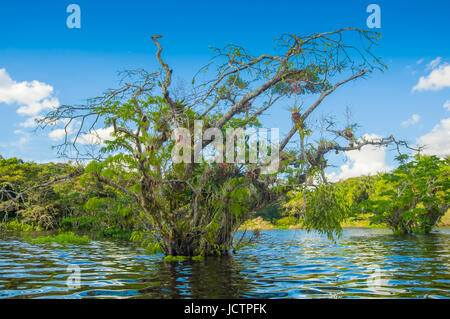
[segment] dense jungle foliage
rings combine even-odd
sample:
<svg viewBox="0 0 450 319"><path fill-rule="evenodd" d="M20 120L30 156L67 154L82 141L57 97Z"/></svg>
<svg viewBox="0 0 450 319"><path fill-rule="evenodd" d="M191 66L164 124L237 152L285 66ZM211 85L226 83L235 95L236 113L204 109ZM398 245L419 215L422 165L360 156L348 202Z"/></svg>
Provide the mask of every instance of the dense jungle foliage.
<svg viewBox="0 0 450 319"><path fill-rule="evenodd" d="M324 185L301 192L294 191L289 194L290 199L285 205L287 215L300 218L304 227L308 229L317 229L330 235L327 225L334 225L335 231L339 233L343 222L367 220L372 225L377 225L389 228L396 233L429 233L446 213L449 207L450 199L450 174L449 157L442 159L435 156L425 156L417 155L411 159L403 155L398 158L400 164L393 172L371 176L352 178L332 184Z"/></svg>
<svg viewBox="0 0 450 319"><path fill-rule="evenodd" d="M0 207L3 227L13 231L50 230L70 230L96 232L103 236L120 237L128 237L138 224L131 202L116 190L92 179L87 175L79 176L62 183L42 188L33 188L59 175L72 172L76 168L71 164L41 164L26 162L16 158L4 159L0 157L0 179L1 187L8 192L2 192ZM20 201L13 201L8 198L8 193L12 196L22 189L29 190L21 196Z"/></svg>
<svg viewBox="0 0 450 319"><path fill-rule="evenodd" d="M294 226L317 230L332 236L339 234L346 222L366 221L371 225L390 228L396 233L429 233L438 223L449 207L450 197L450 158L442 159L435 156L423 156L417 155L414 159L400 158L401 163L393 172L371 176L363 176L323 185L303 191L292 191L277 204L269 206L250 217L260 217L267 223L260 228L288 228ZM0 182L3 189L14 193L13 185L22 189L29 189L18 203L10 200L4 193L0 199L0 211L2 230L17 231L52 230L84 232L95 232L100 236L130 239L145 242L145 229L144 221L130 199L111 187L106 186L85 174L62 183L42 188L32 188L56 176L76 170L73 164L41 164L26 162L16 158L5 159L0 157ZM146 243L153 250L158 251L157 243Z"/></svg>

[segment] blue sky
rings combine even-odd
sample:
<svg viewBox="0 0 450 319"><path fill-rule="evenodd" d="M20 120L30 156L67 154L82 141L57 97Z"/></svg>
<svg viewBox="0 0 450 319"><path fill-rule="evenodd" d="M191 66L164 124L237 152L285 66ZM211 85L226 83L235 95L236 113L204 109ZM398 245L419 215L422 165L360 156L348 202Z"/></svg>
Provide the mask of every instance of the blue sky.
<svg viewBox="0 0 450 319"><path fill-rule="evenodd" d="M212 57L209 46L222 47L230 42L244 46L256 54L273 49L273 39L284 33L304 33L328 31L348 26L366 29L367 6L373 2L381 7L381 46L375 51L390 68L384 73L377 73L340 89L321 105L319 114L342 114L347 106L351 109L353 117L361 126L360 134L391 135L413 142L425 142L430 144L428 152L443 156L450 153L450 43L448 33L450 29L450 3L446 1L366 1L360 0L332 1L228 1L224 2L202 1L118 1L46 0L42 1L3 1L0 5L0 71L0 115L0 154L5 157L15 157L42 162L56 159L56 152L50 147L58 143L49 137L49 132L35 131L21 124L33 116L32 110L23 107L33 102L32 97L14 96L13 85L31 86L48 93L39 103L79 103L117 84L117 71L136 68L156 69L155 48L148 36L162 33L165 58L175 71L174 78L188 79ZM373 151L367 155L350 154L337 160L335 174L344 177L394 165L391 155ZM66 7L73 2L81 7L81 29L68 29ZM265 117L271 127L289 127L290 119L282 112L269 112Z"/></svg>

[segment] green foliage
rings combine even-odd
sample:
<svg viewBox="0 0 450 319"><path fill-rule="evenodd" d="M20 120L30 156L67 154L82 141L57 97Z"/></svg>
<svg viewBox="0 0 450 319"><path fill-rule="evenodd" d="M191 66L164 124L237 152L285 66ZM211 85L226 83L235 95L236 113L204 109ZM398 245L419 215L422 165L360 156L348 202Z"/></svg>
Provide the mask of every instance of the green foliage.
<svg viewBox="0 0 450 319"><path fill-rule="evenodd" d="M177 256L167 255L169 256L165 256L163 259L164 262L176 262L178 263L183 262L189 259L189 257L185 256Z"/></svg>
<svg viewBox="0 0 450 319"><path fill-rule="evenodd" d="M153 255L158 254L163 252L160 243L154 240L149 232L141 230L142 231L135 231L131 233L130 237L129 237L131 241L138 243L143 247L145 248L146 252Z"/></svg>
<svg viewBox="0 0 450 319"><path fill-rule="evenodd" d="M413 160L407 162L405 157L399 159L402 163L392 174L383 174L376 184L374 193L360 205L362 211L371 213L371 222L378 224L384 223L397 233L429 233L448 209L450 200L450 175L449 158L441 159L435 156L428 156L416 155Z"/></svg>
<svg viewBox="0 0 450 319"><path fill-rule="evenodd" d="M194 261L198 261L196 262L204 261L205 257L202 255L197 255L199 256L195 256L191 258L193 262Z"/></svg>
<svg viewBox="0 0 450 319"><path fill-rule="evenodd" d="M67 174L73 172L75 167L69 165L59 164L38 164L31 162L27 163L17 158L4 159L0 157L0 184L3 191L0 195L0 215L7 218L18 218L21 223L35 226L44 229L52 229L57 227L59 218L66 212L61 200L61 196L51 187L44 187L40 189L35 188L36 185L42 184L51 181L55 176Z"/></svg>
<svg viewBox="0 0 450 319"><path fill-rule="evenodd" d="M162 253L163 252L161 247L160 243L148 243L145 248L146 252L153 255Z"/></svg>
<svg viewBox="0 0 450 319"><path fill-rule="evenodd" d="M37 189L35 186L48 182L56 176L71 173L77 168L71 164L45 164L27 163L15 158L7 159L0 158L0 182L9 193L0 193L0 217L6 220L6 229L12 231L50 230L59 229L66 231L95 231L100 236L119 238L128 238L132 230L136 228L135 216L130 199L111 187L103 185L94 179L87 173L79 177L74 178L64 183ZM89 172L99 172L103 164L96 162L92 162L86 167ZM24 191L19 201L12 201L10 197L15 197L17 193Z"/></svg>
<svg viewBox="0 0 450 319"><path fill-rule="evenodd" d="M14 232L29 232L42 230L38 227L35 227L35 226L31 224L27 224L23 223L16 219L6 221L6 225L0 224L1 229L2 228L6 228L7 231Z"/></svg>
<svg viewBox="0 0 450 319"><path fill-rule="evenodd" d="M204 261L205 257L203 255L199 255L191 257L187 256L174 256L168 255L163 258L163 261L166 262L174 263L175 262L179 263L184 262L190 260L195 262L199 262Z"/></svg>
<svg viewBox="0 0 450 319"><path fill-rule="evenodd" d="M143 231L133 231L130 236L130 241L138 243L140 243L144 240L145 232Z"/></svg>
<svg viewBox="0 0 450 319"><path fill-rule="evenodd" d="M281 204L279 203L274 203L276 204L269 205L265 207L258 212L257 211L256 217L261 217L266 220L268 220L277 219L282 217L283 208Z"/></svg>
<svg viewBox="0 0 450 319"><path fill-rule="evenodd" d="M294 226L299 224L299 219L293 216L286 216L279 219L274 220L274 222L275 226L279 229L287 229L291 226Z"/></svg>
<svg viewBox="0 0 450 319"><path fill-rule="evenodd" d="M387 226L396 233L429 233L447 211L450 202L449 187L449 158L441 159L435 156L428 156L417 155L409 162L408 157L402 156L398 158L401 164L394 172L375 176L364 176L350 179L327 185L322 185L315 189L306 189L289 193L291 198L285 205L286 213L291 216L300 216L304 227L308 229L314 229L327 234L330 238L340 234L343 222L350 220L356 223L369 220L371 224L380 227Z"/></svg>
<svg viewBox="0 0 450 319"><path fill-rule="evenodd" d="M86 244L90 242L90 239L86 236L80 236L76 235L72 232L64 232L66 233L61 233L57 235L51 236L44 236L32 239L30 240L33 242L39 244L49 243L68 244L75 244L77 245L82 244Z"/></svg>
<svg viewBox="0 0 450 319"><path fill-rule="evenodd" d="M341 224L345 219L348 212L345 200L342 195L335 191L334 187L331 185L321 185L315 190L305 190L305 200L306 212L303 216L302 221L304 227L308 230L314 230L327 235L331 240L335 236L341 234L342 230Z"/></svg>
<svg viewBox="0 0 450 319"><path fill-rule="evenodd" d="M251 230L255 231L263 229L265 230L268 229L276 229L275 225L264 219L263 218L262 216L255 217L257 218L247 220L240 228L240 230Z"/></svg>

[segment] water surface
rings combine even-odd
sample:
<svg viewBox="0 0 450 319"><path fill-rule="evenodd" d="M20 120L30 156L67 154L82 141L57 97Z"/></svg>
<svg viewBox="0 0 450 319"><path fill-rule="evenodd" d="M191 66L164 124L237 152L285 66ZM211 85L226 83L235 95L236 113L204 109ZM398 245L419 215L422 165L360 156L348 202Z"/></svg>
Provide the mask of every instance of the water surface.
<svg viewBox="0 0 450 319"><path fill-rule="evenodd" d="M19 236L0 236L0 298L450 298L450 230L442 229L430 235L395 236L384 230L370 229L346 229L342 238L334 242L322 236L301 230L280 230L264 231L254 247L248 247L227 258L210 258L200 262L168 263L162 261L162 255L148 256L142 248L128 242L112 241L94 241L85 245L31 244ZM68 269L69 265L81 267L81 284L80 288L67 286L67 280L71 273Z"/></svg>

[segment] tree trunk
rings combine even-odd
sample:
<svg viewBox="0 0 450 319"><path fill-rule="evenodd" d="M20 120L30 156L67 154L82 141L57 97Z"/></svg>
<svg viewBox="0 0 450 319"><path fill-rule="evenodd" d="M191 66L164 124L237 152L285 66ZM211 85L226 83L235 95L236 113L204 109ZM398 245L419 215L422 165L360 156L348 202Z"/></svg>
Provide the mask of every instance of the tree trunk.
<svg viewBox="0 0 450 319"><path fill-rule="evenodd" d="M163 249L165 255L176 256L187 256L192 257L200 255L207 256L227 256L229 255L233 239L232 233L228 231L223 232L223 227L217 231L217 235L214 241L210 242L207 242L200 232L189 232L180 234L176 234L171 237L164 240L164 245L165 249Z"/></svg>

